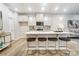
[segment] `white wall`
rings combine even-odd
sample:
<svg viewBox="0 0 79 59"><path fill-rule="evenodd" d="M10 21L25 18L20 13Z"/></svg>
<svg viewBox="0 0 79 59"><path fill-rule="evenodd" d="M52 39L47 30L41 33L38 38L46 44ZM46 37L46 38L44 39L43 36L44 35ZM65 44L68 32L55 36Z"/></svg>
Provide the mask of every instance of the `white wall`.
<svg viewBox="0 0 79 59"><path fill-rule="evenodd" d="M3 30L1 31L10 32L11 32L12 36L12 39L15 40L18 38L19 38L20 34L18 22L18 14L17 13L12 11L8 9L8 7L3 4L0 4L0 11L2 11L2 14L3 18L2 16L3 22Z"/></svg>
<svg viewBox="0 0 79 59"><path fill-rule="evenodd" d="M76 19L78 20L79 19L79 15L76 15L76 14L75 15L74 14L72 15L70 14L70 15L62 15L60 14L58 15L56 14L54 15L54 14L51 15L51 14L50 15L44 15L44 16L42 16L42 18L40 18L41 17L40 14L37 14L37 15L31 15L31 16L30 15L25 15L26 16L32 17L33 16L37 18L31 20L28 18L28 20L27 20L29 25L35 25L36 24L36 21L44 21L45 25L51 25L51 30L53 30L54 31L57 30L57 28L62 27L64 31L68 31L68 28L67 28L67 20ZM47 20L45 20L45 17L47 17ZM41 19L41 20L40 20Z"/></svg>
<svg viewBox="0 0 79 59"><path fill-rule="evenodd" d="M25 17L23 16L21 16L25 18L20 20L18 14L16 12L12 12L11 10L9 10L8 7L2 4L0 4L0 11L2 11L2 14L3 14L3 31L10 32L12 33L12 38L13 40L16 40L16 39L21 37L22 33L21 33L20 26L19 26L19 23L17 22L22 21L22 20L25 21L25 20L28 21L28 23L29 25L35 25L37 20L38 21L40 19L40 21L44 21L45 22L45 25L51 25L51 28L52 30L56 30L58 26L59 27L59 26L64 28L64 31L67 31L67 20L70 20L70 19L79 19L79 15L44 15L44 16L40 16L40 17L38 16L39 14L37 14L37 16L36 15L29 15L29 16L31 16L31 17L36 17L36 19L30 19L28 18L28 15L25 15ZM46 16L48 17L48 20L44 20L44 18ZM40 17L42 17L41 19ZM27 29L27 28L26 29ZM27 31L27 30L26 30ZM24 31L25 32L25 31Z"/></svg>
<svg viewBox="0 0 79 59"><path fill-rule="evenodd" d="M3 31L9 31L9 27L8 18L8 8L2 4L0 4L0 11L2 11L3 18L2 16L3 22Z"/></svg>
<svg viewBox="0 0 79 59"><path fill-rule="evenodd" d="M15 11L14 16L14 25L15 37L17 39L21 38L21 32L19 24L19 18L17 13Z"/></svg>
<svg viewBox="0 0 79 59"><path fill-rule="evenodd" d="M28 21L28 25L35 25L36 23L36 21L44 21L45 23L45 25L51 25L51 30L56 30L58 26L59 27L63 27L64 29L64 31L68 31L67 28L67 20L76 19L74 20L79 19L79 15L43 15L39 14L35 15L29 15L29 17L28 17L28 15L23 16L22 15L23 19L21 18L20 20L18 14L16 12L12 12L12 11L8 9L8 7L3 4L0 4L0 11L2 11L3 17L2 16L3 20L3 31L7 32L11 32L12 34L12 39L15 40L20 37L21 37L22 33L21 32L20 27L18 22L23 20L24 21ZM48 20L45 20L44 18L45 16L48 17ZM24 32L24 34L26 30L27 32L27 28L23 28L25 29ZM28 18L30 17L33 17L33 19ZM34 18L35 17L37 18Z"/></svg>

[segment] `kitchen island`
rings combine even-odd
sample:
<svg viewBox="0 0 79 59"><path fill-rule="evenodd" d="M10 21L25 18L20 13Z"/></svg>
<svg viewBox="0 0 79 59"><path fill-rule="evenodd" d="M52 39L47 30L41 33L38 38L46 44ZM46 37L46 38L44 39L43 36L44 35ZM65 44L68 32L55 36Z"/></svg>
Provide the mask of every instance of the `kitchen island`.
<svg viewBox="0 0 79 59"><path fill-rule="evenodd" d="M28 50L66 50L69 51L69 49L67 48L68 45L67 44L68 41L62 41L59 39L59 37L70 37L70 35L76 34L72 32L54 32L54 31L29 31L25 33L26 34L26 42L27 44L26 45L27 45L27 48L26 49L28 51ZM27 40L28 38L36 38L35 42L34 43L32 42L31 43L28 42L28 40ZM39 39L41 36L42 38L46 38L46 41L45 42L43 40L42 43L39 43ZM54 41L51 41L51 40L49 41L48 38L56 38L57 39L57 41L54 40ZM39 47L39 46L44 46L44 47ZM64 46L60 46L60 44ZM34 46L34 48L30 48ZM46 44L44 45L43 42ZM35 45L33 45L35 43ZM49 44L48 43L49 42ZM53 42L51 43L51 42ZM49 46L49 45L51 45ZM31 46L29 47L29 46ZM32 40L32 39L31 39ZM42 40L42 39L41 39ZM63 43L62 42L63 42ZM62 44L61 43L62 43ZM69 53L70 53L70 52Z"/></svg>
<svg viewBox="0 0 79 59"><path fill-rule="evenodd" d="M28 34L75 34L72 32L60 32L48 31L28 31L24 34L30 35Z"/></svg>
<svg viewBox="0 0 79 59"><path fill-rule="evenodd" d="M27 42L27 38L30 37L36 37L36 38L40 37L44 37L48 38L49 37L53 37L53 36L57 38L58 40L59 38L59 36L63 35L61 36L65 35L63 36L69 36L75 34L72 32L60 32L48 31L29 31L25 33L26 35L26 40Z"/></svg>

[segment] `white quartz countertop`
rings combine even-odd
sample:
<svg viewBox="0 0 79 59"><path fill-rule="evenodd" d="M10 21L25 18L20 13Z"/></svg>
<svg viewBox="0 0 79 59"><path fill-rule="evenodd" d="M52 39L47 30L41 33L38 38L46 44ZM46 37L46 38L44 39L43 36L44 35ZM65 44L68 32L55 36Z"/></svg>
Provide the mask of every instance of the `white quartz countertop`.
<svg viewBox="0 0 79 59"><path fill-rule="evenodd" d="M29 31L24 34L75 34L72 32L60 32L48 31Z"/></svg>

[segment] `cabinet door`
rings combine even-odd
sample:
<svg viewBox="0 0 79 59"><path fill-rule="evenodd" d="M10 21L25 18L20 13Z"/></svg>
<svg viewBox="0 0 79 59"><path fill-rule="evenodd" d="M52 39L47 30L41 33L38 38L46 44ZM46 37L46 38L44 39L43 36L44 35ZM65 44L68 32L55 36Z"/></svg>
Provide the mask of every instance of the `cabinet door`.
<svg viewBox="0 0 79 59"><path fill-rule="evenodd" d="M44 21L44 19L43 14L36 14L36 21Z"/></svg>
<svg viewBox="0 0 79 59"><path fill-rule="evenodd" d="M19 21L28 21L28 16L24 15L20 15L19 17Z"/></svg>
<svg viewBox="0 0 79 59"><path fill-rule="evenodd" d="M44 20L44 25L51 25L51 21L48 19L49 20Z"/></svg>
<svg viewBox="0 0 79 59"><path fill-rule="evenodd" d="M36 25L36 18L34 16L30 16L28 21L28 25L31 26Z"/></svg>

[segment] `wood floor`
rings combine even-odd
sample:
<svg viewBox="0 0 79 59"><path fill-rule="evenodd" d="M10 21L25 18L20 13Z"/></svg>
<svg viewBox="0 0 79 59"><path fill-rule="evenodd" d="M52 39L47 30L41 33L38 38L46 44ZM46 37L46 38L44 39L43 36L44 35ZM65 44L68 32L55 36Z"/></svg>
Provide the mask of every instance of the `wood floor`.
<svg viewBox="0 0 79 59"><path fill-rule="evenodd" d="M8 47L2 51L0 51L0 56L27 56L27 53L26 53L27 51L25 49L26 49L26 42L25 39L19 39L20 40L14 41L12 42L12 46L11 47ZM28 51L28 54L29 56L32 55L32 56L65 56L68 55L68 54L62 52L62 51L54 51L54 50L51 50L51 51L45 51L45 50L42 50L40 52L42 52L43 54L38 53L38 51ZM75 41L71 41L68 43L68 47L70 49L70 53L69 56L78 56L79 55L79 43L76 42ZM32 53L30 54L30 52L34 52L33 54ZM65 52L65 50L63 50ZM36 53L35 52L36 52ZM34 54L35 53L35 54Z"/></svg>

